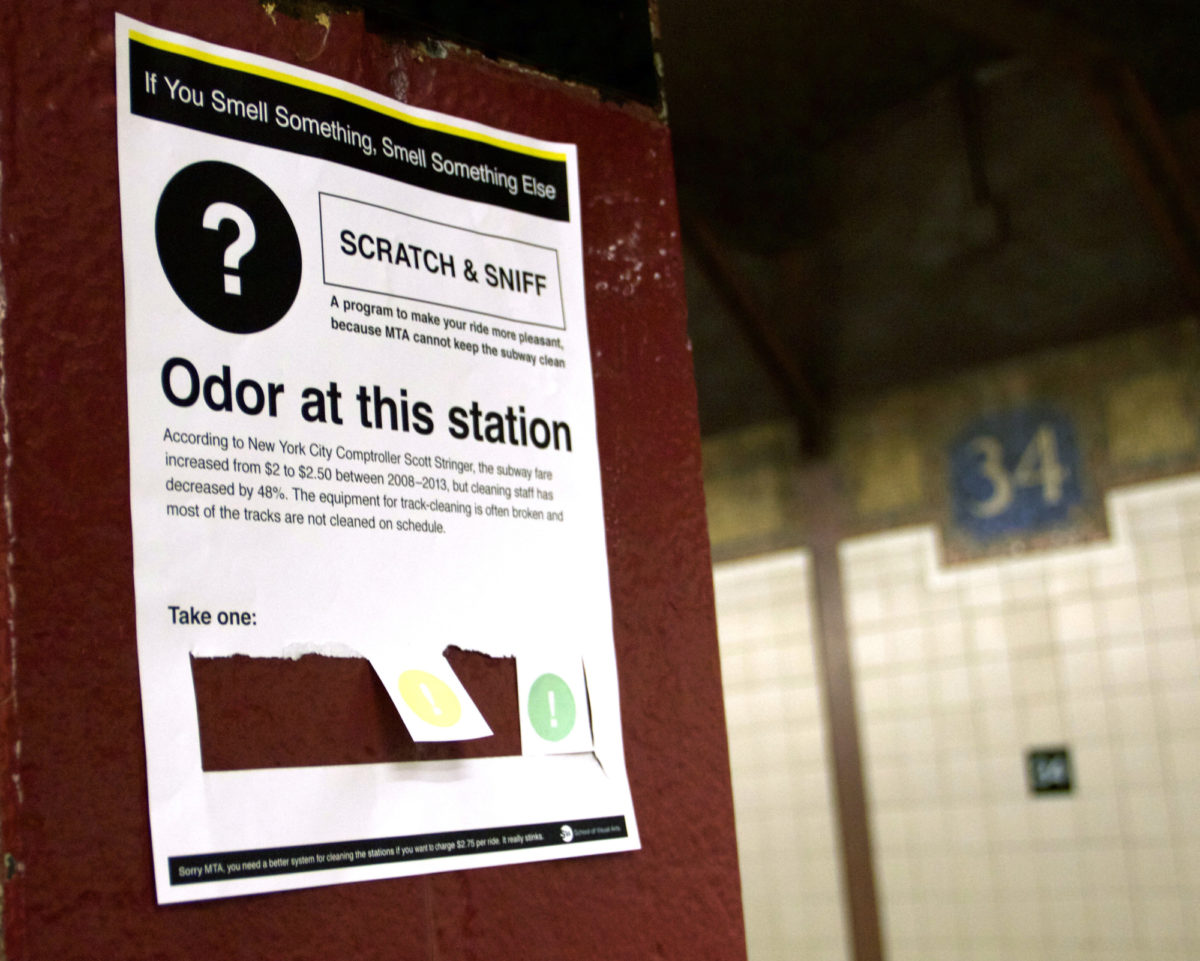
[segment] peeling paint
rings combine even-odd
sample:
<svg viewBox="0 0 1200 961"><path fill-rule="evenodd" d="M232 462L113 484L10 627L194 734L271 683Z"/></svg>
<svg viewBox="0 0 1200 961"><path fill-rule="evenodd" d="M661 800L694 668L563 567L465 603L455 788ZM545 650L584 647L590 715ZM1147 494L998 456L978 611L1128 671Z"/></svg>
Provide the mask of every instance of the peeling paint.
<svg viewBox="0 0 1200 961"><path fill-rule="evenodd" d="M406 102L409 90L409 75L402 45L395 45L392 49L392 68L388 74L388 82L391 95L399 102Z"/></svg>
<svg viewBox="0 0 1200 961"><path fill-rule="evenodd" d="M11 573L14 567L13 547L15 538L10 487L12 464L11 428L8 404L6 353L5 339L8 301L2 261L0 264L0 441L3 445L3 518L6 549L4 578L7 597L4 627L9 656L8 676L0 709L5 715L0 721L0 731L5 731L12 737L17 715L16 685L17 673L15 624L16 590ZM17 807L22 803L23 795L18 762L20 755L20 742L14 738L12 753L3 763L13 762L11 776ZM4 914L3 886L0 886L0 961L7 958L4 934L6 921ZM12 854L5 852L6 880L11 880L16 872L10 867L17 864ZM4 183L3 170L0 166L0 189ZM0 229L3 223L2 211L0 207ZM0 826L7 834L8 828L5 824Z"/></svg>
<svg viewBox="0 0 1200 961"><path fill-rule="evenodd" d="M420 42L419 49L423 55L432 59L446 59L449 53L446 45L438 39L430 38Z"/></svg>
<svg viewBox="0 0 1200 961"><path fill-rule="evenodd" d="M317 0L272 0L272 2L264 2L260 4L266 14L275 22L276 11L293 19L313 22L329 28L331 24L331 14L350 13L362 10L359 6L321 2Z"/></svg>
<svg viewBox="0 0 1200 961"><path fill-rule="evenodd" d="M264 12L271 22L272 26L286 35L296 61L300 63L311 63L319 59L328 47L333 25L331 14L332 8L324 4L296 2L282 4L273 2L263 4ZM283 13L291 22L281 23L277 16L277 12ZM319 28L319 36L315 36L311 26Z"/></svg>

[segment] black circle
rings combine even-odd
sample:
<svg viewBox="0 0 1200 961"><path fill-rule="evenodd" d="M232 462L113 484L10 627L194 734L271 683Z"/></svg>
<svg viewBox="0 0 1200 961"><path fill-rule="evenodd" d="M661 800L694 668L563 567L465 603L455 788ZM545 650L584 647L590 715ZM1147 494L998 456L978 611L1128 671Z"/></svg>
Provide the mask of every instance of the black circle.
<svg viewBox="0 0 1200 961"><path fill-rule="evenodd" d="M282 202L263 181L240 167L217 161L203 161L184 168L172 177L162 192L156 213L155 230L158 256L169 283L184 304L203 321L228 333L247 334L262 331L277 323L289 310L299 289L302 267L301 252L296 230ZM228 249L242 238L243 231L228 208L217 207L208 217L215 227L205 227L206 213L213 204L231 205L247 214L255 232L253 246L232 264L225 263ZM240 288L240 294L227 291L227 274Z"/></svg>

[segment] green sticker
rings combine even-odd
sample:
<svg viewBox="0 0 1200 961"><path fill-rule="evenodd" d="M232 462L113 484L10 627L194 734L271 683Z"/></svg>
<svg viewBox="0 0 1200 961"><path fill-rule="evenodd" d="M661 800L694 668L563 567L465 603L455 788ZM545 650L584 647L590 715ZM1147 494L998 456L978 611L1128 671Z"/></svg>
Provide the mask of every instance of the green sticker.
<svg viewBox="0 0 1200 961"><path fill-rule="evenodd" d="M547 673L540 676L531 686L527 708L530 722L537 734L547 741L559 741L566 737L575 726L576 712L575 700L567 682L555 674Z"/></svg>

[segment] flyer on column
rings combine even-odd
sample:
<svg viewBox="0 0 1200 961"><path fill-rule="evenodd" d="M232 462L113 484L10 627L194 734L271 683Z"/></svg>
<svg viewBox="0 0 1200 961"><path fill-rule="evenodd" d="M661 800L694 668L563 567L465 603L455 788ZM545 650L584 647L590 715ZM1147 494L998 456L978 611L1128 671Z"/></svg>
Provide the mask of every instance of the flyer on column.
<svg viewBox="0 0 1200 961"><path fill-rule="evenodd" d="M406 105L323 75L116 16L119 168L125 285L130 462L137 635L157 898L166 903L637 849L639 843L623 753L583 277L576 147L541 141ZM446 658L449 648L515 661L521 753L446 760L205 771L202 760L193 658L357 657L368 660L414 743L493 737L491 724Z"/></svg>

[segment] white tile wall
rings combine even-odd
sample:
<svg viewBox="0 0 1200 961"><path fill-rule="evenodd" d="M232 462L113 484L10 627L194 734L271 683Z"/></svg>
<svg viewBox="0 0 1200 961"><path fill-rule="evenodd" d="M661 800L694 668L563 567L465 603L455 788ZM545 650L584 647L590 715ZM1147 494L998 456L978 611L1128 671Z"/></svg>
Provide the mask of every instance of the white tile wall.
<svg viewBox="0 0 1200 961"><path fill-rule="evenodd" d="M825 723L814 658L809 565L805 552L780 553L767 559L722 564L715 567L716 603L734 792L736 826L750 961L842 961L847 958L847 941L831 794Z"/></svg>
<svg viewBox="0 0 1200 961"><path fill-rule="evenodd" d="M1084 961L1196 961L1200 952L1200 477L1149 485L1111 495L1111 543L959 568L941 568L932 529L905 530L848 541L841 550L887 952L890 961ZM1023 763L1027 749L1058 744L1071 748L1076 789L1071 795L1034 797L1028 791Z"/></svg>

